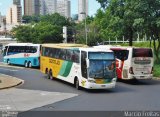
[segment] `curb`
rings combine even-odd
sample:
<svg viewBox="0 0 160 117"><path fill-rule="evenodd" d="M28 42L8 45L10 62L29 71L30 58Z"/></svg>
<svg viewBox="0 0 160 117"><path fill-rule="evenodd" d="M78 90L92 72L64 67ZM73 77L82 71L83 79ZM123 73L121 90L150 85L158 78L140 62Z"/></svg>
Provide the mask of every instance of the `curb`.
<svg viewBox="0 0 160 117"><path fill-rule="evenodd" d="M7 87L0 88L0 90L12 88L20 85L24 83L23 82L22 80L20 83L10 86L5 86Z"/></svg>
<svg viewBox="0 0 160 117"><path fill-rule="evenodd" d="M1 84L0 90L5 89L12 88L20 85L24 83L24 80L22 80L18 78L3 74L0 74L0 86Z"/></svg>

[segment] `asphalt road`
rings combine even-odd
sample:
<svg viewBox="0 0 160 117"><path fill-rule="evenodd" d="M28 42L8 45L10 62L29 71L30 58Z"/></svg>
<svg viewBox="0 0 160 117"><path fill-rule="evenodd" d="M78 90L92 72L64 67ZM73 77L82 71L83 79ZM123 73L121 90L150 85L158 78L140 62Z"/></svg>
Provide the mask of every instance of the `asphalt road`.
<svg viewBox="0 0 160 117"><path fill-rule="evenodd" d="M55 103L43 106L39 108L35 108L29 111L32 112L39 112L46 111L44 112L53 111L94 111L92 112L99 111L159 111L160 109L160 80L146 80L134 82L124 81L118 81L116 87L117 88L106 90L90 90L90 91L82 89L83 90L77 90L71 85L67 83L57 80L51 80L47 79L45 75L41 73L38 69L28 69L21 67L20 68L12 66L11 67L5 66L0 66L0 73L6 74L9 75L23 79L25 82L24 84L17 87L19 89L35 90L39 90L53 92L58 92L69 93L78 94L78 96L65 100ZM23 117L27 115L27 111L26 113L22 113ZM49 114L51 113L45 113L45 115ZM42 113L37 116L43 115ZM94 115L96 114L95 112Z"/></svg>

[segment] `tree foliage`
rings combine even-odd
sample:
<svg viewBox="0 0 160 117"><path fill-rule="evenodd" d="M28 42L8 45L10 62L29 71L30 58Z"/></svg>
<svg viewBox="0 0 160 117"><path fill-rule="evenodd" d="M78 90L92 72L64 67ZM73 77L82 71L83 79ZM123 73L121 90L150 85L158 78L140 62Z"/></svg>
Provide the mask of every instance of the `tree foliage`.
<svg viewBox="0 0 160 117"><path fill-rule="evenodd" d="M160 52L160 4L160 0L111 0L96 0L100 3L103 10L100 9L97 13L94 21L98 26L100 29L99 34L100 32L101 37L107 40L110 38L112 40L116 38L120 39L124 38L125 40L129 40L129 45L132 46L132 41L136 39L137 38L137 34L142 38L146 37L153 40L153 44L155 53L158 61L159 59L158 53ZM157 45L156 43L157 40Z"/></svg>
<svg viewBox="0 0 160 117"><path fill-rule="evenodd" d="M63 41L63 36L62 32L63 26L70 26L73 24L69 20L62 16L56 13L55 14L42 16L24 16L23 19L25 19L26 22L30 24L28 24L19 26L12 29L12 33L15 38L20 42L24 42L41 43L59 43Z"/></svg>
<svg viewBox="0 0 160 117"><path fill-rule="evenodd" d="M109 0L95 0L98 1L100 3L102 8L105 9L107 7Z"/></svg>
<svg viewBox="0 0 160 117"><path fill-rule="evenodd" d="M96 45L97 42L101 42L103 41L102 38L101 39L99 33L96 32L99 32L98 24L97 26L93 21L95 19L92 17L87 17L86 22L86 30L85 27L85 20L77 24L75 28L76 30L76 34L75 39L76 37L76 43L81 43L86 44L86 32L87 34L87 45L91 46Z"/></svg>

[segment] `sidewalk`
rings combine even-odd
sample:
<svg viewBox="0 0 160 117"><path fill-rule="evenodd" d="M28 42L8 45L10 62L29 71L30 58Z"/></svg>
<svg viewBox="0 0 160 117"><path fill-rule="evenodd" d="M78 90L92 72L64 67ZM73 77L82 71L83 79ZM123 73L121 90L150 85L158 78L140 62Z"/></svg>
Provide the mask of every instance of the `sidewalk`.
<svg viewBox="0 0 160 117"><path fill-rule="evenodd" d="M15 77L10 76L2 74L0 74L0 90L3 89L10 88L16 86L17 86L23 83L24 81Z"/></svg>

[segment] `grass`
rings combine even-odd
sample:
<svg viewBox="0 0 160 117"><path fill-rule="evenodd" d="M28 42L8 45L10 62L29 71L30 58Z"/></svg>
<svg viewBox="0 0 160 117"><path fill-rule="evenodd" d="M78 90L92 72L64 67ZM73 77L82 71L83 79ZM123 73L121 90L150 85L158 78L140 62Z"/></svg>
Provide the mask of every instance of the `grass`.
<svg viewBox="0 0 160 117"><path fill-rule="evenodd" d="M153 73L154 77L160 77L160 64L155 64L154 67L154 75Z"/></svg>

